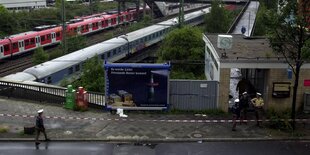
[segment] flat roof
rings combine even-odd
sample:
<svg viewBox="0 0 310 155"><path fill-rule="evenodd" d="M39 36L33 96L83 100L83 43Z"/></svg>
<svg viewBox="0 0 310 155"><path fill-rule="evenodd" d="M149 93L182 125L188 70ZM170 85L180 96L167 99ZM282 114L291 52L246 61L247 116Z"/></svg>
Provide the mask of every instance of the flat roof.
<svg viewBox="0 0 310 155"><path fill-rule="evenodd" d="M211 42L216 51L221 58L222 59L234 60L251 59L261 59L261 60L269 58L281 58L284 56L275 53L271 47L267 38L263 37L247 37L243 35L239 34L230 34L233 38L232 48L224 50L217 47L217 43L218 35L220 34L205 34L206 36ZM226 52L226 57L227 58L221 57L224 52Z"/></svg>
<svg viewBox="0 0 310 155"><path fill-rule="evenodd" d="M216 52L219 57L219 61L221 64L221 68L287 68L288 64L282 54L274 52L271 46L267 37L247 37L241 34L223 34L226 35L230 35L233 37L232 42L232 48L226 50L217 48L217 43L218 35L222 34L215 34L205 33L205 35L209 41L210 41ZM310 68L310 63L305 63L301 68ZM226 52L226 57L222 55Z"/></svg>

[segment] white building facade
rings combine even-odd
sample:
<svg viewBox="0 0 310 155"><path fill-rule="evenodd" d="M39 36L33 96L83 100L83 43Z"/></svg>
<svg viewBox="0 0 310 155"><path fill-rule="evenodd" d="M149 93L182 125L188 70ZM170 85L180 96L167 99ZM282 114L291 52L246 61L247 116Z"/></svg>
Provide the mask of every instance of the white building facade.
<svg viewBox="0 0 310 155"><path fill-rule="evenodd" d="M28 10L40 8L45 8L46 6L46 0L0 0L0 5L2 5L9 10Z"/></svg>

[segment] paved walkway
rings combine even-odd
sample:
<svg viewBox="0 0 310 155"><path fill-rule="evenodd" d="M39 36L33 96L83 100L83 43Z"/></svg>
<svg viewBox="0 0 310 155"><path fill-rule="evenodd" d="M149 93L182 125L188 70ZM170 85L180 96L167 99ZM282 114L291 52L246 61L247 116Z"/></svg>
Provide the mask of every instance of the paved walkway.
<svg viewBox="0 0 310 155"><path fill-rule="evenodd" d="M0 132L0 140L33 140L34 135L27 135L23 134L24 126L32 125L35 121L36 111L42 108L44 109L45 123L47 134L52 140L94 140L117 141L194 141L207 140L211 141L236 140L259 140L282 139L310 139L309 119L307 123L298 123L298 134L292 136L291 134L269 129L265 127L256 127L254 121L247 124L237 125L237 131L231 132L232 124L229 120L231 116L206 116L189 114L173 115L168 113L148 112L124 112L129 116L126 118L121 118L117 115L113 115L100 109L91 109L85 112L72 111L64 108L62 106L48 103L40 103L29 101L24 101L4 98L0 98L0 129L7 128L9 132Z"/></svg>

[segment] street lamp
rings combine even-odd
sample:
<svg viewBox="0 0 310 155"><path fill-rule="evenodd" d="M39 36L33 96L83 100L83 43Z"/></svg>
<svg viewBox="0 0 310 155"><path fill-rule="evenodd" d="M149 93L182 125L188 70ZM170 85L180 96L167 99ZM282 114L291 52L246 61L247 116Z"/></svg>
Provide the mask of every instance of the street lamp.
<svg viewBox="0 0 310 155"><path fill-rule="evenodd" d="M121 38L127 41L127 56L131 55L130 54L130 50L128 36L126 34L119 37L120 38Z"/></svg>

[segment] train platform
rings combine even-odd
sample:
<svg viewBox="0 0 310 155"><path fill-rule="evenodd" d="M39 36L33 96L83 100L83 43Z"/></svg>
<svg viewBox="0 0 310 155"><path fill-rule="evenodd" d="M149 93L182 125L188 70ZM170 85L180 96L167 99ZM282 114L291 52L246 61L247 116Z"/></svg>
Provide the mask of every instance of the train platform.
<svg viewBox="0 0 310 155"><path fill-rule="evenodd" d="M268 122L263 122L262 127L257 127L255 122L253 113L248 113L249 121L247 124L237 125L237 131L232 131L231 115L213 115L191 114L174 114L171 112L136 112L138 111L124 112L129 117L123 117L111 114L103 109L90 109L84 112L75 111L64 109L62 105L58 105L50 103L43 103L30 101L26 101L1 97L0 100L0 141L34 141L35 134L31 135L24 134L24 127L32 126L35 122L35 117L39 109L44 109L44 122L48 137L56 141L97 141L120 142L190 142L213 141L227 141L250 140L310 140L310 124L308 115L302 119L298 119L297 129L293 135L291 132L284 132L268 128Z"/></svg>

